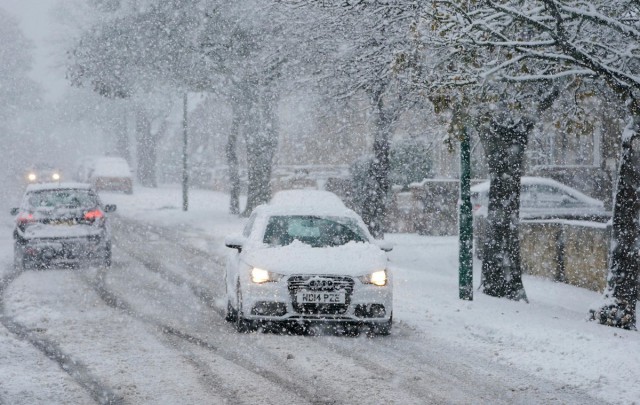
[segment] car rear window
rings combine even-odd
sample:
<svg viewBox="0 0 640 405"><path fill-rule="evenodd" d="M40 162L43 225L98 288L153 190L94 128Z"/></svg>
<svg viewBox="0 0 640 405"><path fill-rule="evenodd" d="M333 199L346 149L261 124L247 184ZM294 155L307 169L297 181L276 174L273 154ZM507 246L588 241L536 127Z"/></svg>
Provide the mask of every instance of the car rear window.
<svg viewBox="0 0 640 405"><path fill-rule="evenodd" d="M32 208L81 208L89 208L97 206L98 204L97 196L89 190L58 190L41 190L32 192L27 195L27 205Z"/></svg>
<svg viewBox="0 0 640 405"><path fill-rule="evenodd" d="M308 216L274 216L269 218L265 232L263 242L271 246L286 246L296 240L314 247L324 247L339 246L351 242L366 242L366 238L356 222L348 218L339 218Z"/></svg>

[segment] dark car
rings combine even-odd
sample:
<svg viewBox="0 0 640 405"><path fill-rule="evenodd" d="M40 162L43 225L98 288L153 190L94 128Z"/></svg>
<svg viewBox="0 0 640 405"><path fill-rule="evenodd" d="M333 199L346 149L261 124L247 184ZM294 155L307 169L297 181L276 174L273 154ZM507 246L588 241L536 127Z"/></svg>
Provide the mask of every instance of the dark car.
<svg viewBox="0 0 640 405"><path fill-rule="evenodd" d="M16 225L13 233L14 241L14 262L16 267L23 268L71 263L86 260L97 262L101 265L111 266L111 236L107 213L115 211L116 205L102 205L98 195L90 185L77 183L46 183L27 186L20 208L13 208L10 213L16 216Z"/></svg>
<svg viewBox="0 0 640 405"><path fill-rule="evenodd" d="M26 184L32 184L52 182L58 182L62 181L62 175L60 169L54 166L47 164L36 164L27 169L24 175L24 180Z"/></svg>

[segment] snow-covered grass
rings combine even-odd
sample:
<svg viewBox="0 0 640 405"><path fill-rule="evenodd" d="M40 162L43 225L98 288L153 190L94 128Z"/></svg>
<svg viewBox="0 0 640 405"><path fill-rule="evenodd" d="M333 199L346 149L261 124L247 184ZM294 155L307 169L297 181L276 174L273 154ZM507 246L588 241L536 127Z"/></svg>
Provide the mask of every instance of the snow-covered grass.
<svg viewBox="0 0 640 405"><path fill-rule="evenodd" d="M453 237L432 237L407 234L389 234L385 237L396 244L390 255L395 275L394 320L397 325L418 330L430 337L445 340L475 352L492 362L510 365L538 376L583 389L606 401L636 404L640 399L640 333L605 327L586 320L589 306L600 297L598 293L536 277L524 276L524 282L530 304L489 297L475 290L474 301L458 300L457 238ZM138 188L135 195L104 194L103 201L118 204L119 215L179 229L198 247L224 254L223 238L226 234L240 231L244 220L228 214L228 195L195 189L190 194L190 209L186 212L181 211L181 193L178 187L167 187L154 190ZM474 284L477 289L480 278L480 267L477 261L474 267Z"/></svg>

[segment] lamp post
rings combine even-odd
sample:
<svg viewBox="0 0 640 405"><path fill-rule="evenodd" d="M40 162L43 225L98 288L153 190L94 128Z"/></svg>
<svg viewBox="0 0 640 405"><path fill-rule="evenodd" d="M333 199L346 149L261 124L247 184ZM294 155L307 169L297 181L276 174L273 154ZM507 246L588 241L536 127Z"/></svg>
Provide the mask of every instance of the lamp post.
<svg viewBox="0 0 640 405"><path fill-rule="evenodd" d="M470 151L470 139L464 121L459 114L465 114L458 109L458 120L460 140L460 191L459 214L459 298L463 300L473 300L473 272L472 239L473 234L472 225L472 208L470 194L471 164Z"/></svg>
<svg viewBox="0 0 640 405"><path fill-rule="evenodd" d="M187 211L189 206L188 195L188 183L189 179L188 170L188 123L187 119L188 115L188 93L185 91L183 99L183 138L182 161L182 210Z"/></svg>

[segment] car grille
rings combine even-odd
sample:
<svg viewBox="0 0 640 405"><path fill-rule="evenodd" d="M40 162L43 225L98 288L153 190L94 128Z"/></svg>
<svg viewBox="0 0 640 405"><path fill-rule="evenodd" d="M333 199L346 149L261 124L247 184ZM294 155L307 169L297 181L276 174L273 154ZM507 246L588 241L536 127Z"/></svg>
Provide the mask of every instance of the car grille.
<svg viewBox="0 0 640 405"><path fill-rule="evenodd" d="M349 305L354 286L354 280L350 277L345 276L323 275L295 275L288 278L288 286L294 310L299 313L310 314L341 314L345 313ZM296 295L299 291L334 292L345 291L345 304L297 304ZM319 280L326 281L318 285L313 287L309 284Z"/></svg>

